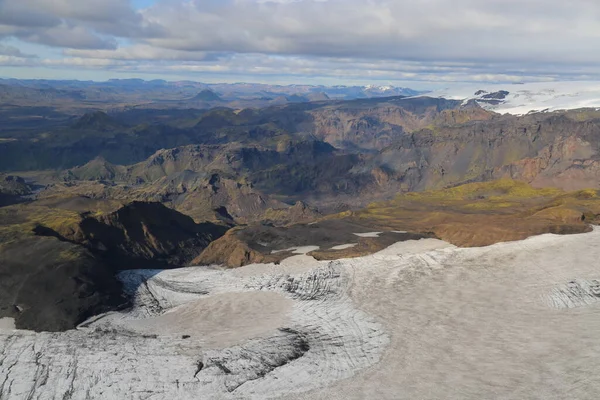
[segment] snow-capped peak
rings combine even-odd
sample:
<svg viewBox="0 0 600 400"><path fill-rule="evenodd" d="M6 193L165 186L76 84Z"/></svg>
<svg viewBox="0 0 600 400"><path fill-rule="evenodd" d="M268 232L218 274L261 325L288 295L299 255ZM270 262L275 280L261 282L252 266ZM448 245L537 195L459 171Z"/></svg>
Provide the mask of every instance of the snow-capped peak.
<svg viewBox="0 0 600 400"><path fill-rule="evenodd" d="M393 86L388 85L386 86L368 85L364 87L366 90L370 90L387 91L393 90L396 88Z"/></svg>

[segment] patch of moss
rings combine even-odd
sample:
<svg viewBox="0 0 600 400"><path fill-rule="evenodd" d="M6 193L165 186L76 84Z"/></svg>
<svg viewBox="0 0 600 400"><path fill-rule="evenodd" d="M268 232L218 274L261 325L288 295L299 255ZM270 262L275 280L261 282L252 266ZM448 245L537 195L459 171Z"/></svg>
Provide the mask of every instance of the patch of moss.
<svg viewBox="0 0 600 400"><path fill-rule="evenodd" d="M509 198L516 199L522 199L557 196L564 193L562 190L554 188L535 189L525 182L505 179L495 181L467 184L447 189L409 193L398 196L395 200L400 202L404 200L433 202L444 201L484 200L500 202L504 201Z"/></svg>
<svg viewBox="0 0 600 400"><path fill-rule="evenodd" d="M62 261L74 261L78 260L81 256L81 253L72 249L67 249L69 250L64 250L59 253L58 258Z"/></svg>
<svg viewBox="0 0 600 400"><path fill-rule="evenodd" d="M81 219L80 213L59 209L55 209L44 207L40 207L41 209L36 213L29 216L29 222L36 224L38 224L51 229L61 234L66 232L75 230Z"/></svg>
<svg viewBox="0 0 600 400"><path fill-rule="evenodd" d="M371 224L375 230L405 230L413 232L432 232L438 237L460 246L483 246L501 241L518 240L533 235L544 233L575 233L589 230L588 223L597 221L600 214L600 197L597 190L582 190L568 193L554 188L534 188L524 182L505 179L489 182L468 184L446 189L403 194L390 201L375 203L344 218L358 219L364 224Z"/></svg>
<svg viewBox="0 0 600 400"><path fill-rule="evenodd" d="M572 119L572 120L580 122L592 120L600 118L600 110L594 109L581 109L575 110L570 111L566 114L568 118Z"/></svg>

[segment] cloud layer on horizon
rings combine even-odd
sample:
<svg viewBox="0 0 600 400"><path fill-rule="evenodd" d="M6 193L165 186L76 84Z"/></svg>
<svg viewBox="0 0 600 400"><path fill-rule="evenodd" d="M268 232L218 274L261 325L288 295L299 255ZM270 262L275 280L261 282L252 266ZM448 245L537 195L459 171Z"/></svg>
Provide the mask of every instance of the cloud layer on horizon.
<svg viewBox="0 0 600 400"><path fill-rule="evenodd" d="M29 66L60 69L106 69L131 75L156 74L186 76L200 80L210 74L238 76L283 76L297 81L305 77L333 77L350 80L493 81L526 81L600 78L596 66L600 61L600 52L596 51L600 36L600 3L593 0L417 0L158 0L148 8L134 9L129 0L0 0L0 66ZM38 54L31 54L25 48L44 49Z"/></svg>

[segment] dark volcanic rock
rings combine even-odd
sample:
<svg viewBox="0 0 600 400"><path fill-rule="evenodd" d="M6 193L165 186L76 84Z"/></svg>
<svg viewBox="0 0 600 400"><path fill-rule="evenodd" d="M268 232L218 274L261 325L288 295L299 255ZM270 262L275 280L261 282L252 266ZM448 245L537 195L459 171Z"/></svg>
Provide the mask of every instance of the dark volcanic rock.
<svg viewBox="0 0 600 400"><path fill-rule="evenodd" d="M11 195L15 195L19 196L32 194L32 187L22 178L17 176L9 175L4 176L0 176L0 193Z"/></svg>
<svg viewBox="0 0 600 400"><path fill-rule="evenodd" d="M84 237L83 243L94 249L103 250L112 259L118 260L122 263L128 259L143 262L139 267L148 268L147 262L163 264L170 266L183 266L193 259L212 241L223 235L228 228L210 223L196 224L191 218L157 203L134 202L113 213L96 218L88 218L83 221L81 226ZM127 268L139 266L133 265L126 265Z"/></svg>
<svg viewBox="0 0 600 400"><path fill-rule="evenodd" d="M118 269L151 268L168 268L184 266L195 257L212 241L220 237L227 231L228 227L211 223L196 224L193 219L167 207L159 203L139 202L135 201L109 214L96 216L88 214L75 226L60 232L48 228L38 227L36 233L43 236L53 236L65 241L83 245Z"/></svg>
<svg viewBox="0 0 600 400"><path fill-rule="evenodd" d="M500 90L500 91L487 94L483 95L482 98L485 99L491 99L500 100L505 99L509 92L504 90Z"/></svg>
<svg viewBox="0 0 600 400"><path fill-rule="evenodd" d="M84 320L94 315L116 309L128 303L122 294L121 285L114 275L114 271L82 247L47 237L31 237L26 239L2 245L0 249L0 317L10 317L15 318L17 328L41 331L59 331L71 329Z"/></svg>
<svg viewBox="0 0 600 400"><path fill-rule="evenodd" d="M194 97L190 100L199 101L209 101L207 102L214 101L221 101L221 98L216 93L212 91L207 89L208 90L204 90L199 93Z"/></svg>
<svg viewBox="0 0 600 400"><path fill-rule="evenodd" d="M158 203L133 202L124 206L108 201L75 198L40 201L3 208L0 214L0 317L14 317L18 328L55 331L70 329L91 316L115 309L128 302L122 295L121 285L114 275L121 269L144 268L169 268L183 266L196 256L213 240L224 234L228 227L208 223L197 224L190 218ZM82 212L82 208L96 210Z"/></svg>
<svg viewBox="0 0 600 400"><path fill-rule="evenodd" d="M112 130L125 127L120 123L105 113L100 111L95 112L89 113L84 114L73 126L73 128L78 129L93 129L97 130L102 131Z"/></svg>
<svg viewBox="0 0 600 400"><path fill-rule="evenodd" d="M23 178L11 175L4 176L0 175L0 207L18 203L24 200L22 196L26 196L31 194L33 189L31 185L27 184Z"/></svg>

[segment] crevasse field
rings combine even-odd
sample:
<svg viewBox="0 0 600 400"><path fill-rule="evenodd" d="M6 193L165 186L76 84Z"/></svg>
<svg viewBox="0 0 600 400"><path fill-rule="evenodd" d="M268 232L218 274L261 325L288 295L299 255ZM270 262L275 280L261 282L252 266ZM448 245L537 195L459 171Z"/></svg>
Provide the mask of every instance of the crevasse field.
<svg viewBox="0 0 600 400"><path fill-rule="evenodd" d="M203 267L164 271L141 270L124 272L119 276L136 298L134 309L123 312L94 317L75 330L63 333L38 333L13 330L10 321L4 319L0 327L0 399L247 399L281 398L292 399L526 399L594 399L600 395L600 289L600 228L590 233L566 236L548 235L480 248L458 248L441 241L430 239L398 243L378 253L360 258L319 262L301 253L277 265L253 265L232 271Z"/></svg>

